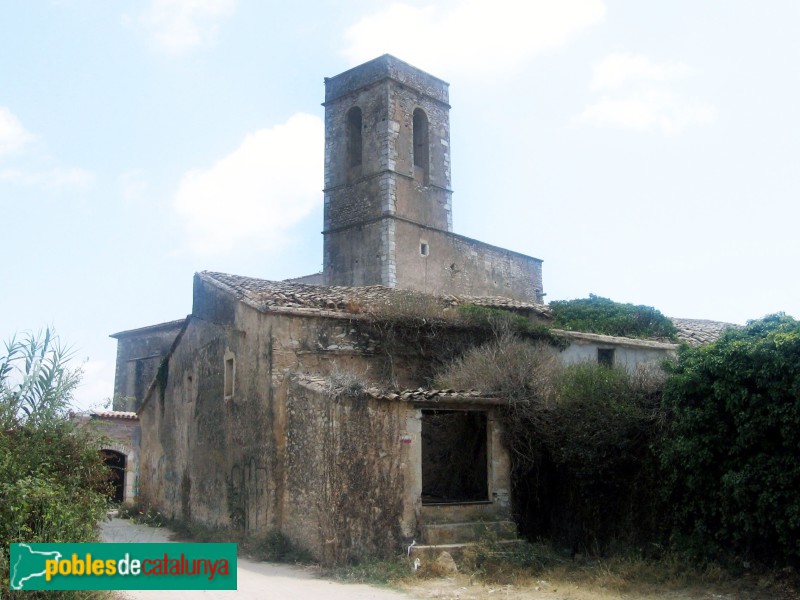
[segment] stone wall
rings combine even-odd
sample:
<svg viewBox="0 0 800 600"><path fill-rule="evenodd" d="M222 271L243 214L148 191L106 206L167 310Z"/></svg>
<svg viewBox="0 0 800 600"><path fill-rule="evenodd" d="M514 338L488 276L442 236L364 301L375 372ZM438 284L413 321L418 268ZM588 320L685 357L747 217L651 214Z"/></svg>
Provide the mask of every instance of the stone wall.
<svg viewBox="0 0 800 600"><path fill-rule="evenodd" d="M105 442L102 446L101 450L112 450L125 455L125 468L123 484L123 502L134 502L138 496L139 474L139 460L141 437L141 429L139 420L130 414L122 415L117 415L112 411L100 411L80 417L78 422L81 426L88 427L104 438Z"/></svg>
<svg viewBox="0 0 800 600"><path fill-rule="evenodd" d="M259 311L198 277L195 283L194 310L171 355L162 363L139 415L142 427L140 497L171 518L239 528L256 537L277 529L328 563L370 554L389 555L417 534L421 510L421 427L423 395L418 400L332 393L325 376L334 370L356 373L363 382L384 381L390 372L403 387L420 385L425 359L418 351L386 356L378 328L360 318ZM490 471L489 491L492 502L484 516L508 515L508 457L490 409L486 409L490 424L487 461ZM476 408L472 396L468 407L455 405L454 409ZM437 514L446 518L449 513L444 507Z"/></svg>
<svg viewBox="0 0 800 600"><path fill-rule="evenodd" d="M462 236L398 220L396 227L397 277L405 287L431 293L444 293L480 296L501 296L524 301L542 302L542 262L537 259ZM427 245L428 256L421 254L421 244Z"/></svg>
<svg viewBox="0 0 800 600"><path fill-rule="evenodd" d="M117 353L114 395L114 410L125 411L136 411L143 400L147 387L154 378L163 357L167 355L185 320L180 320L113 334L109 337L117 339ZM134 397L134 402L125 401Z"/></svg>
<svg viewBox="0 0 800 600"><path fill-rule="evenodd" d="M254 534L283 526L285 505L286 409L288 379L291 373L315 372L323 374L338 366L365 373L384 369L384 358L374 353L374 342L353 328L347 319L304 318L299 316L263 314L216 288L196 280L194 313L169 360L164 362L150 390L140 416L142 424L141 497L163 510L171 518L196 520L212 525L237 525ZM230 358L234 363L232 395L225 397L225 362Z"/></svg>
<svg viewBox="0 0 800 600"><path fill-rule="evenodd" d="M416 523L414 519L414 498L406 493L407 471L414 466L409 459L412 444L402 443L408 429L407 422L415 420L417 411L410 405L371 399L364 395L332 395L323 385L294 380L289 384L286 400L287 421L286 486L283 532L328 564L339 564L367 556L390 557L413 536Z"/></svg>
<svg viewBox="0 0 800 600"><path fill-rule="evenodd" d="M501 296L540 303L543 299L541 260L452 234L452 206L448 84L391 56L386 55L326 80L325 210L323 271L325 284L354 286L374 284L439 293ZM361 160L354 166L351 155L353 134L360 138ZM356 110L361 116L361 130L354 133L350 117ZM415 128L427 134L415 141ZM425 115L415 127L416 113Z"/></svg>

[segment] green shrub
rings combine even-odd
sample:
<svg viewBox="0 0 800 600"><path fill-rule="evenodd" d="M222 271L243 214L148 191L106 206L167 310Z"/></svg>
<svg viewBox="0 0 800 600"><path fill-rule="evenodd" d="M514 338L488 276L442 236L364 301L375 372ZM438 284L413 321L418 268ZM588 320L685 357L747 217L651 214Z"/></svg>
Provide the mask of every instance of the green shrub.
<svg viewBox="0 0 800 600"><path fill-rule="evenodd" d="M0 587L9 598L69 597L95 598L99 594L78 592L51 593L39 592L15 592L9 590L8 544L19 542L87 542L96 540L98 522L107 508L107 471L100 454L100 442L86 431L76 429L67 414L72 392L80 379L80 371L68 368L69 352L59 345L57 337L48 330L42 335L30 335L20 341L12 340L6 344L6 355L0 358L0 541Z"/></svg>
<svg viewBox="0 0 800 600"><path fill-rule="evenodd" d="M800 564L800 359L800 322L788 316L777 314L749 323L745 328L728 330L715 345L682 349L665 390L665 403L671 412L671 426L662 453L664 468L668 475L675 520L675 538L682 546L706 557L725 550L750 559Z"/></svg>
<svg viewBox="0 0 800 600"><path fill-rule="evenodd" d="M619 303L606 298L590 294L589 298L561 301L553 301L549 305L554 315L553 327L569 330L601 334L638 338L657 338L677 341L677 330L672 322L658 310L650 306Z"/></svg>
<svg viewBox="0 0 800 600"><path fill-rule="evenodd" d="M662 510L657 457L653 449L659 444L663 417L660 407L659 379L644 376L633 377L621 369L609 369L600 365L586 363L565 368L557 384L555 400L538 420L539 428L525 433L541 438L542 458L527 475L548 483L536 491L536 503L548 516L547 521L538 521L540 532L565 544L574 552L604 552L614 543L633 545L658 539L663 526L659 516Z"/></svg>

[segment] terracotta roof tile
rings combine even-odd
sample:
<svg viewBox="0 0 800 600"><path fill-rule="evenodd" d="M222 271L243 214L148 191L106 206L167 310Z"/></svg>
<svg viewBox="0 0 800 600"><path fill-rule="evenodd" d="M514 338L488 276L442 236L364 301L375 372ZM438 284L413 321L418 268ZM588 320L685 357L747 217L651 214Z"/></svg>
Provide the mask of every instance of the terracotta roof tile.
<svg viewBox="0 0 800 600"><path fill-rule="evenodd" d="M97 417L104 418L110 418L130 420L135 420L139 418L136 412L122 411L115 411L111 410L109 411L91 411L90 414Z"/></svg>
<svg viewBox="0 0 800 600"><path fill-rule="evenodd" d="M433 298L444 308L465 304L474 304L486 307L528 312L542 318L551 319L551 311L547 306L519 301L503 297L456 295L431 295L420 292L391 288L379 285L356 287L312 285L283 281L272 281L215 272L203 271L198 275L203 279L232 292L241 300L261 311L278 311L282 309L294 309L306 312L320 312L359 313L390 304L394 300L410 296Z"/></svg>
<svg viewBox="0 0 800 600"><path fill-rule="evenodd" d="M716 341L726 329L740 327L739 325L723 322L709 320L677 318L671 318L672 322L678 330L678 337L680 341L695 346L709 344Z"/></svg>
<svg viewBox="0 0 800 600"><path fill-rule="evenodd" d="M488 404L504 404L505 401L476 390L433 389L420 388L412 389L401 389L389 391L371 387L364 390L365 395L378 400L434 404L439 403L465 403ZM302 385L314 388L318 391L330 390L330 379L324 376L303 374L294 374L295 379Z"/></svg>

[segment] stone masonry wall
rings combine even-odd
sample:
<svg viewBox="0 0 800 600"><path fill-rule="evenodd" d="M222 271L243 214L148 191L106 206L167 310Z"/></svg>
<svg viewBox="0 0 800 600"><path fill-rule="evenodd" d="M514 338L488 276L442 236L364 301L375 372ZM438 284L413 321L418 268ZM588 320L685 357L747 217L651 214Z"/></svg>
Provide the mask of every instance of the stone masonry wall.
<svg viewBox="0 0 800 600"><path fill-rule="evenodd" d="M398 287L410 288L430 293L444 293L480 296L502 296L525 301L542 302L542 264L540 260L451 233L434 229L421 227L413 223L398 220L395 237ZM423 256L419 250L422 243L428 246L428 256Z"/></svg>
<svg viewBox="0 0 800 600"><path fill-rule="evenodd" d="M327 373L333 368L346 368L369 376L385 369L385 358L376 352L375 341L360 330L354 329L348 320L263 314L239 302L215 287L196 282L194 314L169 361L163 364L142 410L141 497L170 517L218 526L234 525L254 535L286 526L286 508L292 501L286 492L285 478L287 426L286 392L290 375L297 372ZM233 394L225 397L225 361L231 357L234 362Z"/></svg>
<svg viewBox="0 0 800 600"><path fill-rule="evenodd" d="M118 340L114 394L114 410L127 411L136 411L142 401L148 385L153 379L163 358L168 352L183 324L183 320L112 335ZM132 405L122 403L125 398L136 398Z"/></svg>
<svg viewBox="0 0 800 600"><path fill-rule="evenodd" d="M412 446L402 442L406 433L406 421L414 418L416 411L409 405L375 400L356 395L332 396L323 385L310 386L291 381L288 387L286 403L287 419L286 496L289 500L284 507L284 533L314 553L316 558L328 564L342 564L354 559L369 557L390 557L413 535L414 521L404 523L404 515L413 514L413 500L405 492L407 472L411 466L409 455Z"/></svg>

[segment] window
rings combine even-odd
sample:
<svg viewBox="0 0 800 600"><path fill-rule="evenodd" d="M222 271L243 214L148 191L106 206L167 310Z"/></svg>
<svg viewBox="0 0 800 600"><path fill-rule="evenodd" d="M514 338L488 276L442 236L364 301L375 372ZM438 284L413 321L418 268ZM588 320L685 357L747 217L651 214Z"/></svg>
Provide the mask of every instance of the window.
<svg viewBox="0 0 800 600"><path fill-rule="evenodd" d="M416 173L416 168L421 169L423 176L427 177L429 166L429 145L428 122L427 116L423 110L418 108L413 112L413 162Z"/></svg>
<svg viewBox="0 0 800 600"><path fill-rule="evenodd" d="M429 255L429 246L427 242L421 242L420 245L420 255L424 257L430 256Z"/></svg>
<svg viewBox="0 0 800 600"><path fill-rule="evenodd" d="M224 364L224 398L227 400L232 398L234 394L235 363L235 359L232 353L226 352Z"/></svg>
<svg viewBox="0 0 800 600"><path fill-rule="evenodd" d="M597 362L601 365L610 368L614 367L614 359L615 349L599 348L597 351Z"/></svg>
<svg viewBox="0 0 800 600"><path fill-rule="evenodd" d="M194 392L193 377L191 373L187 373L184 383L184 394L186 402L194 402Z"/></svg>
<svg viewBox="0 0 800 600"><path fill-rule="evenodd" d="M361 109L357 107L352 107L347 114L347 145L348 167L354 167L362 164L363 149L362 134L362 113Z"/></svg>

